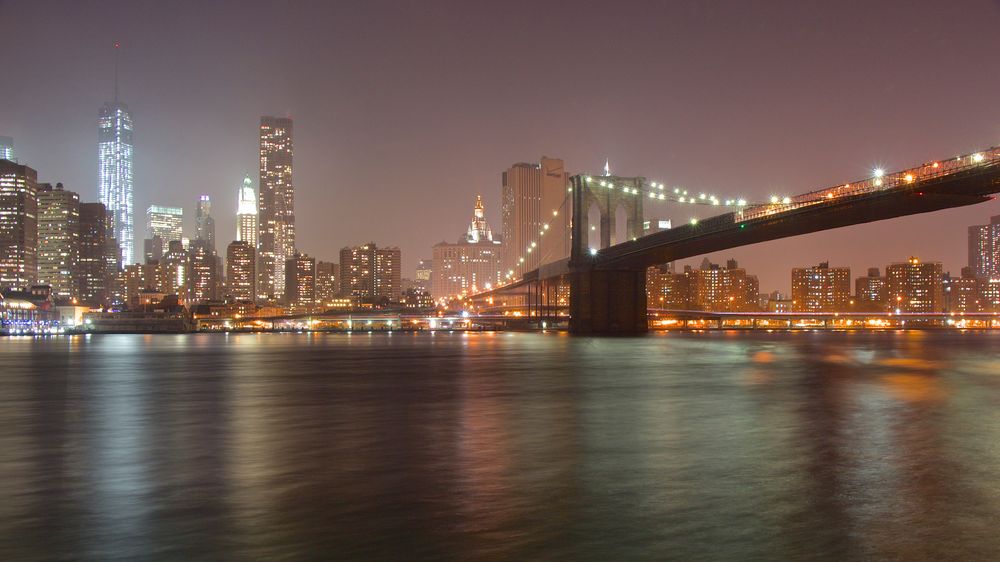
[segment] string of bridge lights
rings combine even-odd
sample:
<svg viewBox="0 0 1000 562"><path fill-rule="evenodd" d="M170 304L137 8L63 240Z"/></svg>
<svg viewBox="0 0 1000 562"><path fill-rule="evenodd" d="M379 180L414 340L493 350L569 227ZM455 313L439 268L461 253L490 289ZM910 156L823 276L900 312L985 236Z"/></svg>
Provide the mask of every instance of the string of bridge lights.
<svg viewBox="0 0 1000 562"><path fill-rule="evenodd" d="M793 199L788 196L771 195L767 202L750 203L744 198L721 199L713 194L700 192L696 195L689 194L688 190L678 187L668 188L664 183L656 182L642 183L639 188L627 185L616 186L609 176L584 176L584 181L589 184L596 182L599 187L614 190L620 188L624 193L638 196L642 194L652 201L718 207L728 207L741 214L745 209L756 207L793 204ZM518 266L523 266L529 256L539 248L541 238L551 231L550 223L544 223L537 237L530 242L517 260ZM827 190L821 190L813 199L803 199L799 195L795 200L795 204L809 204L834 198L833 194ZM886 176L885 170L881 167L873 169L870 181L877 187L883 187ZM966 158L973 164L982 164L986 159L984 153L980 152L954 159L960 162ZM898 173L901 183L911 184L917 179L908 169ZM565 206L574 187L570 186L567 190L567 194L560 206L550 212L553 217L559 217L559 210ZM504 285L514 281L515 270L511 269L504 274ZM698 225L698 219L693 216L690 220L690 225ZM926 166L937 169L940 164L935 162ZM599 251L595 248L590 248L591 255L596 255ZM852 187L850 183L838 187Z"/></svg>

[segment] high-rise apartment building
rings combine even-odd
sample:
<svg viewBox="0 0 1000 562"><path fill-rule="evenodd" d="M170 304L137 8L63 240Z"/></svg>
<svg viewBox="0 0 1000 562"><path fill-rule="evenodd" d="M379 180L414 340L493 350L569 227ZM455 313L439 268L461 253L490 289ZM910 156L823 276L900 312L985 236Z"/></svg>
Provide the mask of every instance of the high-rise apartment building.
<svg viewBox="0 0 1000 562"><path fill-rule="evenodd" d="M435 298L448 299L489 289L496 285L501 277L500 272L500 264L502 243L494 241L491 230L485 218L484 206L480 197L477 196L472 219L465 235L456 243L439 243L433 247L432 268L432 286L431 293Z"/></svg>
<svg viewBox="0 0 1000 562"><path fill-rule="evenodd" d="M976 225L968 227L968 265L977 277L986 279L993 278L1000 278L1000 216L993 216L988 225Z"/></svg>
<svg viewBox="0 0 1000 562"><path fill-rule="evenodd" d="M256 250L258 242L257 227L258 216L257 201L257 196L253 188L251 178L247 175L243 181L242 185L239 189L238 197L237 218L237 228L236 241L245 241Z"/></svg>
<svg viewBox="0 0 1000 562"><path fill-rule="evenodd" d="M868 268L866 276L858 277L855 282L855 302L854 309L861 311L878 311L885 310L887 305L886 296L886 278L881 276L878 268Z"/></svg>
<svg viewBox="0 0 1000 562"><path fill-rule="evenodd" d="M265 116L260 119L260 174L258 200L258 245L260 265L260 279L258 290L269 298L279 300L283 297L285 277L284 270L287 260L295 255L295 235L294 194L292 170L293 147L292 140L292 119Z"/></svg>
<svg viewBox="0 0 1000 562"><path fill-rule="evenodd" d="M157 205L150 205L146 210L147 224L147 238L155 241L157 236L162 242L164 252L172 240L181 241L183 237L183 209L179 207L173 207Z"/></svg>
<svg viewBox="0 0 1000 562"><path fill-rule="evenodd" d="M219 273L217 263L217 256L207 240L200 238L191 242L189 250L190 270L190 299L195 303L218 299L219 290Z"/></svg>
<svg viewBox="0 0 1000 562"><path fill-rule="evenodd" d="M725 268L710 262L705 258L698 270L689 270L689 295L691 307L695 309L723 312L753 311L759 309L759 283L756 276L748 275L744 269L739 267L736 260L728 260Z"/></svg>
<svg viewBox="0 0 1000 562"><path fill-rule="evenodd" d="M15 161L14 152L14 142L13 138L5 136L0 136L0 160L6 160Z"/></svg>
<svg viewBox="0 0 1000 562"><path fill-rule="evenodd" d="M941 262L922 262L915 257L911 257L907 262L892 264L886 268L886 281L888 306L892 309L902 312L940 312L944 310L942 278L943 280L942 266Z"/></svg>
<svg viewBox="0 0 1000 562"><path fill-rule="evenodd" d="M230 243L227 248L226 261L226 275L227 293L235 299L242 301L254 301L256 297L256 250L248 241L238 240Z"/></svg>
<svg viewBox="0 0 1000 562"><path fill-rule="evenodd" d="M947 273L943 277L942 283L943 287L944 308L945 312L980 312L984 310L985 301L982 297L987 280L977 276L971 267L964 267L961 271L961 276L956 278Z"/></svg>
<svg viewBox="0 0 1000 562"><path fill-rule="evenodd" d="M37 174L34 169L8 160L0 160L0 289L23 289L35 283L37 272L38 218L37 191Z"/></svg>
<svg viewBox="0 0 1000 562"><path fill-rule="evenodd" d="M115 101L106 103L100 110L98 135L99 177L99 199L112 215L111 227L122 251L121 261L131 264L134 259L133 202L133 116L125 104L117 100L117 82L115 88Z"/></svg>
<svg viewBox="0 0 1000 562"><path fill-rule="evenodd" d="M501 269L506 273L513 271L514 278L537 268L540 264L558 260L569 256L569 222L570 210L567 205L569 177L562 160L543 157L539 164L518 163L502 173L502 201L501 205L502 243ZM537 243L531 252L526 251L533 242ZM544 237L539 233L546 231Z"/></svg>
<svg viewBox="0 0 1000 562"><path fill-rule="evenodd" d="M211 215L211 203L210 196L206 195L201 195L197 201L196 212L196 240L201 240L206 242L208 248L214 256L216 253L215 230L215 224L214 219Z"/></svg>
<svg viewBox="0 0 1000 562"><path fill-rule="evenodd" d="M830 268L828 262L823 262L816 266L805 268L793 268L791 275L791 286L792 308L794 312L843 312L849 309L851 297L851 278L850 269L845 267L838 267Z"/></svg>
<svg viewBox="0 0 1000 562"><path fill-rule="evenodd" d="M299 311L312 311L316 301L316 263L315 259L304 254L297 254L286 260L285 271L286 276L285 285L285 294L286 304L293 309Z"/></svg>
<svg viewBox="0 0 1000 562"><path fill-rule="evenodd" d="M80 205L78 193L65 190L62 183L57 183L54 189L50 184L40 184L38 192L38 283L50 285L52 296L58 300L69 301L77 297L79 286L77 279L77 264L79 257L80 233Z"/></svg>
<svg viewBox="0 0 1000 562"><path fill-rule="evenodd" d="M320 261L316 261L316 305L321 309L326 309L333 305L333 301L338 297L340 290L339 284L340 278L340 267L338 263Z"/></svg>
<svg viewBox="0 0 1000 562"><path fill-rule="evenodd" d="M343 248L340 253L340 267L341 275L340 286L342 295L359 297L363 299L377 300L386 299L392 302L398 302L401 295L401 252L399 248L379 248L372 242L361 246Z"/></svg>
<svg viewBox="0 0 1000 562"><path fill-rule="evenodd" d="M80 222L79 253L77 270L78 298L81 303L88 306L99 307L108 305L111 299L110 274L105 254L108 247L109 215L103 203L80 203Z"/></svg>

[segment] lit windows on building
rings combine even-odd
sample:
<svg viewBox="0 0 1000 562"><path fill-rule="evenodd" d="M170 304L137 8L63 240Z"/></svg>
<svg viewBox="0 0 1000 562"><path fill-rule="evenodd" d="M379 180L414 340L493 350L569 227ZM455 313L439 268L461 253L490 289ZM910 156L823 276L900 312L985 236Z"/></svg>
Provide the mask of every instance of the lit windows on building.
<svg viewBox="0 0 1000 562"><path fill-rule="evenodd" d="M487 290L497 285L501 278L500 265L502 246L500 242L494 239L490 227L485 219L484 208L481 198L477 196L472 220L466 234L455 244L443 242L434 246L431 266L432 278L431 294L434 298L447 300Z"/></svg>
<svg viewBox="0 0 1000 562"><path fill-rule="evenodd" d="M0 289L23 289L35 283L37 272L38 231L37 174L34 169L6 160L0 160Z"/></svg>
<svg viewBox="0 0 1000 562"><path fill-rule="evenodd" d="M315 259L303 254L297 254L286 261L285 268L286 279L285 283L286 293L285 291L286 303L293 311L309 312L313 311L315 303L316 281L316 264Z"/></svg>
<svg viewBox="0 0 1000 562"><path fill-rule="evenodd" d="M126 105L117 101L105 104L100 110L99 117L98 145L99 159L99 198L111 214L111 225L113 236L119 243L122 253L121 262L130 263L134 260L133 200L133 117Z"/></svg>
<svg viewBox="0 0 1000 562"><path fill-rule="evenodd" d="M854 309L860 311L867 311L872 312L885 310L887 305L886 294L886 278L881 276L878 268L868 268L866 276L858 277L855 282Z"/></svg>
<svg viewBox="0 0 1000 562"><path fill-rule="evenodd" d="M849 268L841 267L830 268L826 261L817 266L805 268L793 268L791 278L791 286L792 308L794 312L841 312L849 310L851 297L851 276Z"/></svg>
<svg viewBox="0 0 1000 562"><path fill-rule="evenodd" d="M227 294L236 300L245 301L254 301L256 296L256 249L246 241L240 240L230 243L227 248L226 261L226 268Z"/></svg>
<svg viewBox="0 0 1000 562"><path fill-rule="evenodd" d="M64 190L62 183L58 183L54 188L49 184L40 184L38 194L38 283L52 286L52 296L59 301L70 301L76 298L78 293L77 270L77 262L79 258L80 216L80 204L78 194Z"/></svg>
<svg viewBox="0 0 1000 562"><path fill-rule="evenodd" d="M944 310L942 266L940 262L923 262L912 256L907 262L892 264L886 268L886 289L888 305L890 309L902 312L940 312Z"/></svg>
<svg viewBox="0 0 1000 562"><path fill-rule="evenodd" d="M157 205L150 205L146 210L147 235L150 240L159 237L164 246L163 251L169 248L169 242L183 240L183 208Z"/></svg>
<svg viewBox="0 0 1000 562"><path fill-rule="evenodd" d="M260 119L260 170L257 231L260 266L258 291L267 297L280 300L284 294L286 260L295 256L295 237L294 192L292 180L292 119L265 116Z"/></svg>
<svg viewBox="0 0 1000 562"><path fill-rule="evenodd" d="M398 302L401 296L401 250L395 247L380 248L373 242L360 246L343 248L340 253L340 288L341 296L358 297L364 300Z"/></svg>
<svg viewBox="0 0 1000 562"><path fill-rule="evenodd" d="M239 190L238 196L237 219L237 232L236 241L246 241L253 248L257 249L257 221L258 217L257 200L257 196L252 185L252 181L250 177L246 175Z"/></svg>

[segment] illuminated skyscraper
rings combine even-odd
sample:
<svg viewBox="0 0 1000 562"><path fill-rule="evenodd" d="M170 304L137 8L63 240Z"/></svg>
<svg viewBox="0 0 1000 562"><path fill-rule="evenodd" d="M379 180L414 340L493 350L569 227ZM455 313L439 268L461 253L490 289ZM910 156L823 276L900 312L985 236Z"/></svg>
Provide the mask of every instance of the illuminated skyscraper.
<svg viewBox="0 0 1000 562"><path fill-rule="evenodd" d="M118 100L117 67L117 55L119 44L115 43L116 64L115 69L114 102L105 103L100 110L98 135L99 147L99 199L112 214L112 229L121 249L123 263L132 263L134 259L133 200L133 117L126 105Z"/></svg>
<svg viewBox="0 0 1000 562"><path fill-rule="evenodd" d="M942 264L938 262L923 262L912 256L907 262L892 264L886 268L888 307L903 312L940 312L944 310Z"/></svg>
<svg viewBox="0 0 1000 562"><path fill-rule="evenodd" d="M215 226L214 219L211 215L211 203L209 195L201 195L197 201L196 214L196 240L201 240L207 243L207 247L214 256L216 252L215 235Z"/></svg>
<svg viewBox="0 0 1000 562"><path fill-rule="evenodd" d="M243 301L254 301L256 297L256 249L246 241L239 240L230 243L227 248L226 263L226 273L227 293L235 299Z"/></svg>
<svg viewBox="0 0 1000 562"><path fill-rule="evenodd" d="M249 175L244 178L242 186L239 189L238 198L237 221L237 233L236 240L246 242L256 250L258 241L257 230L258 209L257 208L257 196L252 186L252 181Z"/></svg>
<svg viewBox="0 0 1000 562"><path fill-rule="evenodd" d="M190 297L193 302L202 302L218 298L219 282L219 271L216 254L211 248L208 241L200 238L191 242L189 251L190 269Z"/></svg>
<svg viewBox="0 0 1000 562"><path fill-rule="evenodd" d="M37 221L37 172L28 166L19 165L9 160L0 160L0 289L23 289L35 282L37 271L37 244L38 240Z"/></svg>
<svg viewBox="0 0 1000 562"><path fill-rule="evenodd" d="M190 296L191 274L191 262L189 253L185 250L180 240L173 240L168 243L168 250L164 254L160 270L163 277L160 284L161 290L168 294L176 294L181 302L187 302Z"/></svg>
<svg viewBox="0 0 1000 562"><path fill-rule="evenodd" d="M286 260L295 255L294 192L292 178L292 119L264 116L260 122L260 168L258 218L258 248L261 265L258 291L268 298L281 299L284 294Z"/></svg>
<svg viewBox="0 0 1000 562"><path fill-rule="evenodd" d="M504 272L514 271L514 277L537 268L541 264L565 258L569 256L568 220L571 213L565 205L569 180L562 160L543 157L539 164L517 163L502 174L502 199L501 208L503 245L501 267ZM539 235L547 223L549 227L544 238ZM537 239L537 246L528 253L527 248Z"/></svg>
<svg viewBox="0 0 1000 562"><path fill-rule="evenodd" d="M830 268L828 262L823 262L817 266L805 268L793 268L791 276L791 295L793 302L792 310L798 312L843 312L848 310L851 290L851 280L850 269L845 267L838 267Z"/></svg>
<svg viewBox="0 0 1000 562"><path fill-rule="evenodd" d="M492 232L484 216L484 207L481 198L477 196L471 223L465 235L456 244L441 242L433 247L432 278L432 286L431 295L438 299L446 299L489 289L496 285L500 276L500 257L502 245L499 241L493 240Z"/></svg>
<svg viewBox="0 0 1000 562"><path fill-rule="evenodd" d="M62 184L58 183L54 189L50 184L40 185L38 195L38 234L39 238L38 259L38 283L51 286L53 296L59 299L71 299L77 297L78 283L76 278L79 253L80 219L80 205L78 193L64 190Z"/></svg>
<svg viewBox="0 0 1000 562"><path fill-rule="evenodd" d="M147 235L149 239L154 239L154 237L159 237L165 247L172 241L181 241L183 238L183 209L179 207L171 207L156 205L152 205L147 208L146 214L147 218Z"/></svg>
<svg viewBox="0 0 1000 562"><path fill-rule="evenodd" d="M0 160L14 160L14 149L13 138L4 136L0 136Z"/></svg>

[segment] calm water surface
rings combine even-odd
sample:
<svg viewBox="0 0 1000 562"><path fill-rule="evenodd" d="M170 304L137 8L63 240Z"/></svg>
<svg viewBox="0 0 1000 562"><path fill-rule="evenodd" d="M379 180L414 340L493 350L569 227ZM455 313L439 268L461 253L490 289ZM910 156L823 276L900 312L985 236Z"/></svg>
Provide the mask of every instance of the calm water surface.
<svg viewBox="0 0 1000 562"><path fill-rule="evenodd" d="M654 334L636 338L590 338L553 334L412 334L113 335L0 340L0 558L13 559L464 559L655 559L712 560L745 559L997 559L1000 553L1000 334L903 332L877 333Z"/></svg>

